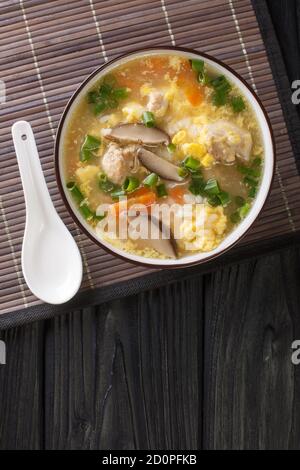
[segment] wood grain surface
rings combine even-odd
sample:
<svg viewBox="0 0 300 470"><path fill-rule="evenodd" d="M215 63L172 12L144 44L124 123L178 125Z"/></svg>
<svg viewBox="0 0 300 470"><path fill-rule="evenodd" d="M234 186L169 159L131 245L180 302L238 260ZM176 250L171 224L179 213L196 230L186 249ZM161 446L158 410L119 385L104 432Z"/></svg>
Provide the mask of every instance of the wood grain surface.
<svg viewBox="0 0 300 470"><path fill-rule="evenodd" d="M291 364L292 341L300 338L299 304L300 249L292 248L279 253L182 282L95 308L90 308L31 325L2 332L0 336L7 344L7 366L0 366L0 448L96 449L179 449L300 448L300 401L300 368Z"/></svg>

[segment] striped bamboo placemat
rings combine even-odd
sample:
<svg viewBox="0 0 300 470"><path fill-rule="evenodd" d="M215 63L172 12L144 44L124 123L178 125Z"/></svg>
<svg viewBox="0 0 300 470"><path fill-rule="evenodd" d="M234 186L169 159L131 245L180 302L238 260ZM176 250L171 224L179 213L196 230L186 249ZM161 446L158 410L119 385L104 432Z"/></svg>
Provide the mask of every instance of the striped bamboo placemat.
<svg viewBox="0 0 300 470"><path fill-rule="evenodd" d="M0 48L0 80L6 85L6 102L0 105L0 207L1 217L0 238L1 314L26 308L40 303L27 288L21 270L21 247L25 218L24 202L20 179L9 130L14 121L21 119L30 120L35 133L43 168L52 198L59 213L75 238L80 248L84 262L83 290L105 286L146 275L152 270L127 263L106 253L95 245L77 229L65 210L55 182L53 158L53 146L56 129L60 115L68 99L83 79L102 63L134 48L158 45L179 45L204 51L224 61L242 75L254 88L262 100L269 114L275 135L277 151L277 163L276 174L271 194L262 213L249 233L241 243L246 247L259 240L266 242L270 238L283 236L300 231L300 201L299 180L291 145L264 45L250 0L147 0L109 1L93 0L75 0L71 2L64 0L11 0L0 2L1 11Z"/></svg>

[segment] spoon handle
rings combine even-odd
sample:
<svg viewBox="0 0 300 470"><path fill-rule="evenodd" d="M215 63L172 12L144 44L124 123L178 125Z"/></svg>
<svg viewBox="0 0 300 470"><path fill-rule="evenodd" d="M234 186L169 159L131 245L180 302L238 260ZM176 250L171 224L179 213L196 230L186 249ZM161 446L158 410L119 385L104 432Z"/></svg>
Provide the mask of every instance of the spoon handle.
<svg viewBox="0 0 300 470"><path fill-rule="evenodd" d="M39 217L44 219L49 215L49 211L55 210L51 199L48 190L44 177L39 157L32 129L29 123L25 121L17 121L12 127L12 135L20 172L24 193L27 216Z"/></svg>

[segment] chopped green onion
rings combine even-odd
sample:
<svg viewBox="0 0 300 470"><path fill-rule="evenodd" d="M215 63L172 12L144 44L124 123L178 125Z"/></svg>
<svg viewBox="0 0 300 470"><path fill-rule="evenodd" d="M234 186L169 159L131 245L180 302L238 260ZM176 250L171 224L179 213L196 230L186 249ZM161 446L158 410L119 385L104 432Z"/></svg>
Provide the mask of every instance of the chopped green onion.
<svg viewBox="0 0 300 470"><path fill-rule="evenodd" d="M245 103L242 97L240 96L233 96L231 99L230 103L233 110L236 113L243 111L246 107Z"/></svg>
<svg viewBox="0 0 300 470"><path fill-rule="evenodd" d="M79 205L84 199L84 197L78 187L75 182L72 181L68 183L67 184L66 186L68 190L69 190L73 197Z"/></svg>
<svg viewBox="0 0 300 470"><path fill-rule="evenodd" d="M215 106L221 106L227 103L229 91L231 90L231 85L227 79L224 75L222 75L210 81L210 83L214 90L214 92L212 97L212 101Z"/></svg>
<svg viewBox="0 0 300 470"><path fill-rule="evenodd" d="M213 105L217 107L225 105L227 102L227 98L228 98L227 94L222 91L217 91L213 93L212 97L212 101Z"/></svg>
<svg viewBox="0 0 300 470"><path fill-rule="evenodd" d="M102 111L116 108L120 99L125 99L128 95L128 88L113 88L116 84L116 79L112 76L107 76L104 80L98 89L88 92L87 97L88 103L93 104L93 111L95 115L99 115Z"/></svg>
<svg viewBox="0 0 300 470"><path fill-rule="evenodd" d="M152 187L151 188L156 186L158 182L158 175L154 173L152 173L146 177L143 181L143 184L148 187Z"/></svg>
<svg viewBox="0 0 300 470"><path fill-rule="evenodd" d="M250 209L250 204L246 202L241 208L240 206L239 213L240 217L243 218L247 215Z"/></svg>
<svg viewBox="0 0 300 470"><path fill-rule="evenodd" d="M117 199L121 197L126 195L125 191L122 189L119 188L115 190L110 193L110 195L113 199Z"/></svg>
<svg viewBox="0 0 300 470"><path fill-rule="evenodd" d="M140 184L139 180L135 177L131 176L128 176L125 180L123 184L122 189L127 193L129 193L133 191L138 188Z"/></svg>
<svg viewBox="0 0 300 470"><path fill-rule="evenodd" d="M211 80L211 84L215 90L221 90L224 92L228 92L232 89L231 85L227 79L224 75L223 75L216 77L217 78Z"/></svg>
<svg viewBox="0 0 300 470"><path fill-rule="evenodd" d="M101 103L96 103L93 109L95 115L99 115L100 113L106 109L106 104L103 102L99 102Z"/></svg>
<svg viewBox="0 0 300 470"><path fill-rule="evenodd" d="M224 207L228 205L231 201L231 199L229 193L224 191L220 191L218 195L218 197L220 201L222 206Z"/></svg>
<svg viewBox="0 0 300 470"><path fill-rule="evenodd" d="M142 114L142 120L146 127L154 127L155 123L155 121L154 114L152 112L146 111Z"/></svg>
<svg viewBox="0 0 300 470"><path fill-rule="evenodd" d="M113 96L118 99L123 99L127 97L128 95L128 89L124 87L122 88L118 88L113 90Z"/></svg>
<svg viewBox="0 0 300 470"><path fill-rule="evenodd" d="M191 62L192 69L196 72L202 72L204 71L204 67L205 65L203 60L199 59L192 59Z"/></svg>
<svg viewBox="0 0 300 470"><path fill-rule="evenodd" d="M258 181L257 180L252 178L248 176L245 176L243 180L244 184L245 184L250 187L257 187L258 183Z"/></svg>
<svg viewBox="0 0 300 470"><path fill-rule="evenodd" d="M94 212L91 211L89 207L86 203L81 203L79 206L79 210L85 219L88 220L88 221L93 219L95 215Z"/></svg>
<svg viewBox="0 0 300 470"><path fill-rule="evenodd" d="M188 173L187 169L183 167L179 167L178 171L178 175L183 178L187 177Z"/></svg>
<svg viewBox="0 0 300 470"><path fill-rule="evenodd" d="M204 188L206 193L210 195L217 195L220 193L220 189L217 180L213 179L209 179L206 183L205 188Z"/></svg>
<svg viewBox="0 0 300 470"><path fill-rule="evenodd" d="M94 104L98 101L97 100L98 95L96 91L89 91L87 95L88 103L93 104Z"/></svg>
<svg viewBox="0 0 300 470"><path fill-rule="evenodd" d="M91 157L93 157L99 148L101 144L101 140L96 138L95 137L90 135L86 135L80 151L80 159L83 163L84 162L88 161Z"/></svg>
<svg viewBox="0 0 300 470"><path fill-rule="evenodd" d="M258 157L255 157L252 163L252 166L255 167L261 166L262 162L262 158Z"/></svg>
<svg viewBox="0 0 300 470"><path fill-rule="evenodd" d="M252 186L249 190L248 195L248 197L252 199L255 198L255 197L257 193L257 188L256 186Z"/></svg>
<svg viewBox="0 0 300 470"><path fill-rule="evenodd" d="M183 163L184 167L190 171L196 171L200 166L200 164L199 160L196 159L191 156L187 156Z"/></svg>
<svg viewBox="0 0 300 470"><path fill-rule="evenodd" d="M243 174L254 178L258 178L259 177L261 173L261 169L259 168L254 168L242 165L237 165L237 168L239 172Z"/></svg>
<svg viewBox="0 0 300 470"><path fill-rule="evenodd" d="M235 212L230 215L230 219L233 224L235 224L239 222L241 220L240 215L238 211Z"/></svg>
<svg viewBox="0 0 300 470"><path fill-rule="evenodd" d="M218 195L214 194L216 195L212 195L208 196L207 201L212 207L215 207L221 204L221 202L218 196Z"/></svg>
<svg viewBox="0 0 300 470"><path fill-rule="evenodd" d="M67 188L70 192L78 205L78 208L80 212L85 219L89 221L95 218L95 213L90 209L88 205L85 201L85 199L75 182L70 182L66 184Z"/></svg>
<svg viewBox="0 0 300 470"><path fill-rule="evenodd" d="M162 197L166 196L168 195L167 190L165 184L162 183L160 184L156 187L156 191L159 198Z"/></svg>
<svg viewBox="0 0 300 470"><path fill-rule="evenodd" d="M176 145L172 143L171 143L167 145L167 149L169 153L174 153L176 149Z"/></svg>
<svg viewBox="0 0 300 470"><path fill-rule="evenodd" d="M234 200L235 200L236 205L239 207L243 206L245 204L245 200L244 198L240 196L236 196Z"/></svg>
<svg viewBox="0 0 300 470"><path fill-rule="evenodd" d="M116 185L109 180L105 174L100 174L99 179L99 186L102 191L106 193L108 193L116 189Z"/></svg>
<svg viewBox="0 0 300 470"><path fill-rule="evenodd" d="M196 178L192 178L192 181L188 188L189 190L192 194L197 196L198 195L204 196L205 195L204 191L205 185L205 181L202 176L200 176Z"/></svg>
<svg viewBox="0 0 300 470"><path fill-rule="evenodd" d="M106 98L110 97L111 94L113 90L113 87L111 85L104 81L100 87L98 92L100 97L102 98Z"/></svg>

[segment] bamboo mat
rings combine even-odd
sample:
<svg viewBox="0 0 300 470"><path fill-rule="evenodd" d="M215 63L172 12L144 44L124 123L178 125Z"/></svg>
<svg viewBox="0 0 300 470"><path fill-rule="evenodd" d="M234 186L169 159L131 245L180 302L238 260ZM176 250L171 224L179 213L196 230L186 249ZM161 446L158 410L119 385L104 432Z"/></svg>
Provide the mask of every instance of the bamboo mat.
<svg viewBox="0 0 300 470"><path fill-rule="evenodd" d="M64 0L12 0L0 2L0 80L6 85L6 102L0 105L0 210L1 214L0 245L1 313L16 311L41 303L27 288L21 270L21 248L25 219L24 199L10 132L11 125L18 119L30 120L34 130L45 176L56 208L78 243L84 262L84 275L82 290L93 289L138 278L154 271L130 264L108 254L99 248L77 229L64 207L55 182L53 155L54 138L60 116L67 101L81 81L97 67L106 61L139 47L158 45L177 45L201 50L222 60L232 67L246 79L258 93L268 112L274 130L277 150L277 169L271 194L262 213L249 233L240 243L247 247L259 240L265 242L270 238L287 236L300 230L300 201L299 180L291 145L264 45L250 0L147 0L109 1L93 0L75 0L71 2Z"/></svg>

